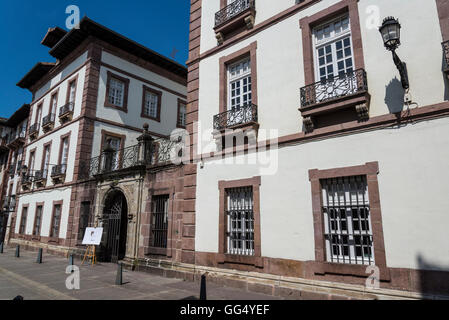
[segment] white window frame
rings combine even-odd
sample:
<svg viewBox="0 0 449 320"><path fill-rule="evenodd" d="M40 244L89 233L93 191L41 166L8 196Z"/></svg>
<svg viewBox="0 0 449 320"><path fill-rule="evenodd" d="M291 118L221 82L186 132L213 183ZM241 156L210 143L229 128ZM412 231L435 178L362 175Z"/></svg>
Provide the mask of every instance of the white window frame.
<svg viewBox="0 0 449 320"><path fill-rule="evenodd" d="M333 75L335 78L339 76L338 67L338 62L344 60L351 58L352 60L352 71L355 71L354 66L354 50L352 38L351 22L348 14L344 14L334 19L328 21L314 28L312 33L313 35L313 44L314 66L315 78L317 82L321 81L319 57L318 50L322 48L326 48L326 46L331 45L332 62L330 63L325 62L325 66L326 68L331 65L333 66ZM351 52L350 56L344 56L340 61L337 57L336 43L341 40L345 39L349 36ZM317 35L324 28L329 27L330 31L330 35L328 38L324 38L320 40ZM347 29L340 32L338 34L335 30L335 28L338 23L342 23L347 18ZM345 70L349 69L345 63ZM326 78L329 73L326 69Z"/></svg>
<svg viewBox="0 0 449 320"><path fill-rule="evenodd" d="M252 102L252 89L251 66L251 61L250 57L247 57L227 66L228 92L228 103L227 110L233 110L245 106L244 101L245 95L247 95L247 103L249 106ZM233 96L232 83L238 83L240 87L240 93ZM245 85L245 78L247 82L246 84L249 88L246 93L243 92ZM232 103L233 98L239 99L239 102ZM233 74L233 69L236 68L237 73Z"/></svg>
<svg viewBox="0 0 449 320"><path fill-rule="evenodd" d="M179 114L178 125L185 127L186 125L186 121L187 105L185 103L181 103L180 101L179 106ZM184 112L181 111L184 110Z"/></svg>
<svg viewBox="0 0 449 320"><path fill-rule="evenodd" d="M108 102L113 105L119 107L123 107L124 105L125 86L126 86L125 82L116 78L111 76L109 80Z"/></svg>
<svg viewBox="0 0 449 320"><path fill-rule="evenodd" d="M145 115L149 117L157 119L158 117L158 113L159 95L146 89L145 93L144 114Z"/></svg>

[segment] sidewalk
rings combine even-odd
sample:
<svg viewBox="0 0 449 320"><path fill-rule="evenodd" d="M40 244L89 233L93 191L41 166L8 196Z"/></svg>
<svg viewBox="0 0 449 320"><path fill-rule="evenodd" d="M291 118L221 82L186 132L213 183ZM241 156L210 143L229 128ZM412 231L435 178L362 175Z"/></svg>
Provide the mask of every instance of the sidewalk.
<svg viewBox="0 0 449 320"><path fill-rule="evenodd" d="M80 290L67 290L66 285L66 280L70 275L65 273L68 263L68 259L44 254L42 264L36 264L37 252L33 252L21 250L19 258L15 258L15 249L5 248L4 253L0 255L0 300L10 300L19 295L23 296L25 300L153 300L170 300L199 299L200 285L196 283L175 279L165 278L141 272L134 272L123 269L123 286L115 285L117 265L113 264L103 263L94 266L88 265L80 266L81 261L75 260L74 264L80 268ZM233 288L223 287L207 283L207 300L272 300L281 298L261 294L253 293Z"/></svg>

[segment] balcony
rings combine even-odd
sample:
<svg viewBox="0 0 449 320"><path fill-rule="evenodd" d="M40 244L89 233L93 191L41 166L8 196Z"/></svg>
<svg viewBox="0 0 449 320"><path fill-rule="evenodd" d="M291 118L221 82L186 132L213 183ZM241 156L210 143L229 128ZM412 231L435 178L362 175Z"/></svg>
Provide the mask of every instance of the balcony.
<svg viewBox="0 0 449 320"><path fill-rule="evenodd" d="M81 179L102 178L106 176L110 176L123 173L128 175L130 171L136 171L143 170L147 167L153 167L174 164L176 160L182 157L182 139L175 141L162 138L146 143L140 144L118 150L105 149L100 156L89 159L90 160L80 162L79 177Z"/></svg>
<svg viewBox="0 0 449 320"><path fill-rule="evenodd" d="M446 41L442 43L443 49L443 70L449 78L449 41Z"/></svg>
<svg viewBox="0 0 449 320"><path fill-rule="evenodd" d="M64 182L66 174L67 169L67 165L65 164L59 164L61 165L56 165L52 167L51 176L52 179L55 184Z"/></svg>
<svg viewBox="0 0 449 320"><path fill-rule="evenodd" d="M34 181L38 187L44 186L46 183L47 178L48 174L48 172L45 168L45 170L40 170L35 172Z"/></svg>
<svg viewBox="0 0 449 320"><path fill-rule="evenodd" d="M21 183L22 188L24 191L29 190L30 190L32 185L33 179L33 178L30 173L27 173L22 176Z"/></svg>
<svg viewBox="0 0 449 320"><path fill-rule="evenodd" d="M59 118L62 123L72 120L73 116L74 107L74 103L72 102L68 102L66 105L62 106L59 110Z"/></svg>
<svg viewBox="0 0 449 320"><path fill-rule="evenodd" d="M241 128L247 126L251 126L257 124L258 118L257 106L253 104L233 109L219 114L214 116L213 123L214 130L221 131L228 129L232 129Z"/></svg>
<svg viewBox="0 0 449 320"><path fill-rule="evenodd" d="M42 123L42 127L45 133L46 132L50 131L54 128L55 120L55 114L51 113L43 118Z"/></svg>
<svg viewBox="0 0 449 320"><path fill-rule="evenodd" d="M250 29L254 27L255 12L255 0L236 0L219 11L215 15L215 25L214 29L218 43L218 44L222 44L227 36L237 33L240 30Z"/></svg>
<svg viewBox="0 0 449 320"><path fill-rule="evenodd" d="M321 117L327 114L331 114L344 109L352 109L354 115L361 121L367 119L369 115L369 106L370 96L368 92L367 77L365 70L361 69L341 75L300 88L301 105L300 110L306 131L312 131L315 127L315 118Z"/></svg>
<svg viewBox="0 0 449 320"><path fill-rule="evenodd" d="M12 133L7 142L7 147L11 149L14 149L24 145L26 136L26 130L23 130L18 133Z"/></svg>
<svg viewBox="0 0 449 320"><path fill-rule="evenodd" d="M31 125L29 129L29 136L31 140L33 140L37 138L39 133L39 123L34 123L36 124Z"/></svg>

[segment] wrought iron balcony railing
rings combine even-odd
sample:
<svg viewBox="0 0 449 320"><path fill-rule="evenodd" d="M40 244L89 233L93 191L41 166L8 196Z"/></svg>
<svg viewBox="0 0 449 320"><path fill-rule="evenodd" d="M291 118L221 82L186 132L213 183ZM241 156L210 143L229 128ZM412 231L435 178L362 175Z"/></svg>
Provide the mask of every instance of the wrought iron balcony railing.
<svg viewBox="0 0 449 320"><path fill-rule="evenodd" d="M42 119L42 127L44 127L50 124L53 124L55 121L55 114L51 113L52 114L49 114Z"/></svg>
<svg viewBox="0 0 449 320"><path fill-rule="evenodd" d="M39 129L39 123L34 123L36 124L31 125L29 129L29 134L32 135L36 133L38 133Z"/></svg>
<svg viewBox="0 0 449 320"><path fill-rule="evenodd" d="M68 102L68 103L61 107L60 106L59 113L59 117L63 116L69 113L73 112L74 108L74 103L72 102Z"/></svg>
<svg viewBox="0 0 449 320"><path fill-rule="evenodd" d="M255 7L255 0L236 0L222 9L215 14L215 27L219 26L228 21L234 17L245 11L249 9L254 9Z"/></svg>
<svg viewBox="0 0 449 320"><path fill-rule="evenodd" d="M59 176L67 174L66 173L67 169L67 165L65 164L59 164L61 165L56 165L52 167L51 173L51 177Z"/></svg>
<svg viewBox="0 0 449 320"><path fill-rule="evenodd" d="M15 195L11 196L7 196L4 198L3 205L3 209L4 209L10 212L14 211L16 203L16 199Z"/></svg>
<svg viewBox="0 0 449 320"><path fill-rule="evenodd" d="M444 66L443 67L445 72L449 72L449 41L446 41L442 43L443 49L443 62Z"/></svg>
<svg viewBox="0 0 449 320"><path fill-rule="evenodd" d="M44 170L40 170L35 172L34 180L35 182L39 182L47 179L48 174L48 170L46 169Z"/></svg>
<svg viewBox="0 0 449 320"><path fill-rule="evenodd" d="M22 174L22 178L21 183L24 184L29 184L33 182L33 176L28 172L29 173Z"/></svg>
<svg viewBox="0 0 449 320"><path fill-rule="evenodd" d="M94 177L98 175L112 173L120 170L133 168L150 165L160 165L169 163L174 157L182 157L182 153L177 151L182 149L178 147L183 141L174 141L162 138L161 139L153 140L146 150L142 150L143 146L139 144L119 150L103 151L101 155L80 163L79 176L80 179L86 179Z"/></svg>
<svg viewBox="0 0 449 320"><path fill-rule="evenodd" d="M368 89L366 72L362 69L358 69L358 70L338 76L303 87L300 89L301 101L301 108L308 107L321 103L338 99L342 97L348 96L367 91Z"/></svg>
<svg viewBox="0 0 449 320"><path fill-rule="evenodd" d="M214 116L213 123L215 130L222 130L239 125L242 125L258 121L258 113L257 106L253 104L249 104L241 107L235 108L231 110L224 112Z"/></svg>

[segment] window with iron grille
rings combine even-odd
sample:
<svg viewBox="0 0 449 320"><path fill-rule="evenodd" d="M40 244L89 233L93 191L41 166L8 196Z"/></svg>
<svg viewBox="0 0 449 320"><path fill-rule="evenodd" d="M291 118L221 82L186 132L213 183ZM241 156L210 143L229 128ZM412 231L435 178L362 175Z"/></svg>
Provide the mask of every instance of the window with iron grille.
<svg viewBox="0 0 449 320"><path fill-rule="evenodd" d="M52 223L50 231L50 236L51 238L55 238L59 237L59 233L61 214L61 206L60 204L56 204L54 207L54 209Z"/></svg>
<svg viewBox="0 0 449 320"><path fill-rule="evenodd" d="M321 180L325 234L327 261L337 263L369 265L374 264L374 254L372 230L368 192L366 176L354 176L350 177L334 178Z"/></svg>
<svg viewBox="0 0 449 320"><path fill-rule="evenodd" d="M78 236L78 240L83 240L84 234L87 227L89 226L90 222L90 203L91 202L87 201L81 203L80 213L79 228Z"/></svg>
<svg viewBox="0 0 449 320"><path fill-rule="evenodd" d="M151 226L151 246L157 248L167 248L167 240L168 218L169 195L159 195L153 197L152 207Z"/></svg>
<svg viewBox="0 0 449 320"><path fill-rule="evenodd" d="M37 206L36 209L35 222L34 224L33 235L36 236L40 235L41 222L42 218L42 213L43 207L41 206Z"/></svg>
<svg viewBox="0 0 449 320"><path fill-rule="evenodd" d="M28 207L23 207L22 212L20 223L19 234L25 234L26 229L26 225L28 212Z"/></svg>
<svg viewBox="0 0 449 320"><path fill-rule="evenodd" d="M226 194L227 208L226 212L227 216L227 253L229 254L251 256L255 255L254 242L254 214L253 191L252 187L240 187L234 188L226 189Z"/></svg>

